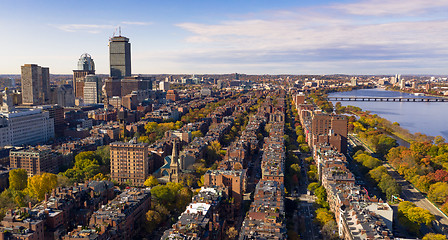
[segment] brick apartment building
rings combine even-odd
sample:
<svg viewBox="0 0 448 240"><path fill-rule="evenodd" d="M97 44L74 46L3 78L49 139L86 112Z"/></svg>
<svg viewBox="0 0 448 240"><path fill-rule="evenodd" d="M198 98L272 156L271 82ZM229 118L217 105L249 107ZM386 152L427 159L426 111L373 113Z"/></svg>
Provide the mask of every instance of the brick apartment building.
<svg viewBox="0 0 448 240"><path fill-rule="evenodd" d="M143 143L133 143L115 142L110 144L111 170L111 178L119 183L126 183L128 182L135 186L143 186L144 182L149 175L149 168L148 163L149 159L148 154L148 145Z"/></svg>

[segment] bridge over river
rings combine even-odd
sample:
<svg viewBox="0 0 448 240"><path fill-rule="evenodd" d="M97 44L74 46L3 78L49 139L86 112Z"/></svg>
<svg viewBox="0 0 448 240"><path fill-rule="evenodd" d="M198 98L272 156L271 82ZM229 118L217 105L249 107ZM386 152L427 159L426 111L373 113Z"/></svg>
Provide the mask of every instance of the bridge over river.
<svg viewBox="0 0 448 240"><path fill-rule="evenodd" d="M437 97L432 98L412 97L350 97L346 96L344 97L328 97L327 99L330 101L364 101L391 102L448 102L448 98L435 98Z"/></svg>

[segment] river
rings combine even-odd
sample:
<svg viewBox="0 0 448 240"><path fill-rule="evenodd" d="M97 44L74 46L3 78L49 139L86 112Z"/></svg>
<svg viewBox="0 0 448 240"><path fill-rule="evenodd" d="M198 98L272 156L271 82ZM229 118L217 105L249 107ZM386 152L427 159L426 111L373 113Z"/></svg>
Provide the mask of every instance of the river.
<svg viewBox="0 0 448 240"><path fill-rule="evenodd" d="M377 114L381 117L387 119L392 122L398 122L402 128L408 129L412 133L420 132L429 136L441 136L447 140L448 140L448 102L385 102L363 101L340 101L343 106L351 105L354 106L359 107L363 110L368 110L373 114ZM331 97L346 97L350 96L357 97L416 97L411 94L393 91L389 91L382 89L376 88L374 89L363 89L346 92L337 92L328 94ZM333 101L333 105L337 104Z"/></svg>

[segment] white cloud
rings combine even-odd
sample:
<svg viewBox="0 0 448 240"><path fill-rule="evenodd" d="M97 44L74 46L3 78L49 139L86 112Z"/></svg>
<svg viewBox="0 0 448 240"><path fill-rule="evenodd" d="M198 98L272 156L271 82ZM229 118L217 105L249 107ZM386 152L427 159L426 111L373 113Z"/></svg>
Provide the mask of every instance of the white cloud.
<svg viewBox="0 0 448 240"><path fill-rule="evenodd" d="M438 61L447 62L443 55L448 53L448 17L420 18L370 17L382 14L380 10L375 10L374 5L379 9L388 8L388 11L398 11L399 7L403 8L400 13L411 13L415 9L422 5L422 1L409 0L409 5L400 0L398 5L395 1L373 0L337 6L340 11L361 13L364 7L371 9L370 14L364 13L362 19L356 16L331 12L336 6L325 6L321 8L285 10L281 11L251 15L252 19L225 21L215 24L185 22L175 25L191 33L184 39L191 48L186 58L201 59L206 59L224 64L232 62L236 65L251 61L260 64L281 62L311 65L318 65L324 62L335 61L348 68L361 65L365 68L379 66L383 69L398 67L403 68L418 69L419 63L422 68ZM428 4L422 9L427 9L431 7L448 5L447 1L434 0L434 3ZM384 3L384 6L377 4Z"/></svg>
<svg viewBox="0 0 448 240"><path fill-rule="evenodd" d="M448 0L380 0L365 0L349 4L339 4L333 5L333 8L355 15L374 16L401 16L405 15L412 16L416 16L434 10L440 10L440 8L448 8Z"/></svg>
<svg viewBox="0 0 448 240"><path fill-rule="evenodd" d="M52 24L50 25L53 26L63 31L68 32L85 32L95 34L99 33L103 30L106 30L117 29L119 25L103 24L62 24L58 25ZM150 22L141 22L127 21L123 21L119 24L127 25L144 26L153 24Z"/></svg>
<svg viewBox="0 0 448 240"><path fill-rule="evenodd" d="M52 25L63 31L68 32L76 32L83 31L91 33L98 33L101 31L99 30L109 29L113 29L117 27L113 25L108 25L88 24L63 24L61 25Z"/></svg>
<svg viewBox="0 0 448 240"><path fill-rule="evenodd" d="M146 22L130 21L122 21L121 24L128 25L132 25L145 26L153 24L152 22Z"/></svg>

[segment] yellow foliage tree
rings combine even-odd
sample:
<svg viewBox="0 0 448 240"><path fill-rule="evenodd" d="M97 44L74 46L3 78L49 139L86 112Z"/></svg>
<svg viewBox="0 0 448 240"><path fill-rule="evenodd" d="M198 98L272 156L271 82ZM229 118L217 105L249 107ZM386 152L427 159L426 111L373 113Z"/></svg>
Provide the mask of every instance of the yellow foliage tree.
<svg viewBox="0 0 448 240"><path fill-rule="evenodd" d="M45 173L37 175L36 175L30 178L28 178L28 186L27 188L30 196L40 201L44 200L46 192L47 193L48 193L56 187L58 183L57 175L50 173Z"/></svg>
<svg viewBox="0 0 448 240"><path fill-rule="evenodd" d="M422 240L447 240L447 236L441 234L429 233L425 235Z"/></svg>
<svg viewBox="0 0 448 240"><path fill-rule="evenodd" d="M158 185L159 183L157 179L158 178L156 178L152 175L151 175L145 180L144 185L148 187L153 187Z"/></svg>

